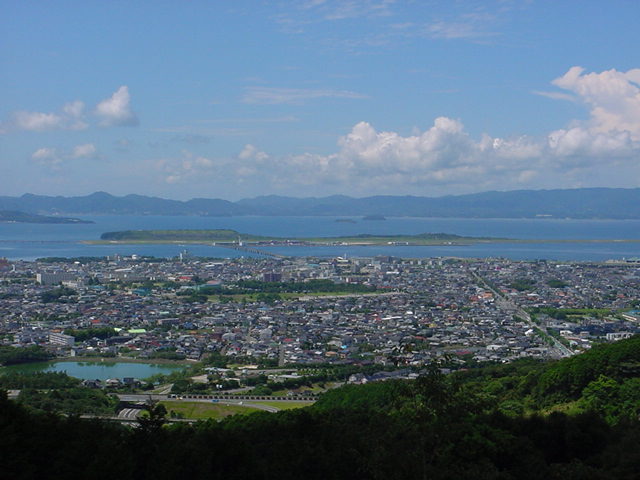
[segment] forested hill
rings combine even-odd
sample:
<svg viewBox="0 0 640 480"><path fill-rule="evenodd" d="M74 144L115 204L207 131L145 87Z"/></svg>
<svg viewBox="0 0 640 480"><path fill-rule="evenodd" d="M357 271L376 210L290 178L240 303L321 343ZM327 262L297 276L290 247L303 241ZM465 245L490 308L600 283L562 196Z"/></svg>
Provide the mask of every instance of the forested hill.
<svg viewBox="0 0 640 480"><path fill-rule="evenodd" d="M276 196L264 196L240 200L235 202L209 198L199 198L183 201L136 195L117 197L104 192L98 192L85 196L69 197L26 194L20 197L0 197L0 210L19 210L30 213L49 214L182 215L225 216L237 215L304 216L378 216L455 217L480 218L598 218L640 219L640 188L630 189L606 188L583 188L585 189L497 191L465 195L437 197L419 196L374 196L363 198L356 198L340 195L316 198L299 198Z"/></svg>
<svg viewBox="0 0 640 480"><path fill-rule="evenodd" d="M387 381L339 388L324 395L313 407L270 414L265 412L233 417L223 421L163 426L161 416L153 416L133 430L121 426L50 415L36 415L0 397L0 472L9 479L53 478L188 479L411 479L617 479L637 479L640 468L640 376L640 336L614 344L600 346L582 355L549 364L529 360L468 370L445 376L436 365L428 369L415 381Z"/></svg>

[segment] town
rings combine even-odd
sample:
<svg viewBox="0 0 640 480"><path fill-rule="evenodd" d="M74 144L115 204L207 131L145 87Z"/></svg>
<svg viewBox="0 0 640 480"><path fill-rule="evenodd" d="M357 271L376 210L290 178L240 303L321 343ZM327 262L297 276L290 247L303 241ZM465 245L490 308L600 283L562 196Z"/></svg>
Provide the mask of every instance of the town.
<svg viewBox="0 0 640 480"><path fill-rule="evenodd" d="M196 362L213 353L222 357L249 359L278 367L321 364L419 367L446 357L453 366L477 362L509 362L523 357L559 358L590 348L593 344L626 338L640 332L640 269L638 263L561 263L549 261L522 262L502 259L471 260L451 258L403 259L392 257L354 258L213 259L191 258L186 251L175 259L140 258L136 256L93 259L41 259L37 261L1 261L0 266L0 338L3 346L23 347L41 345L58 357L119 357L143 359L184 359Z"/></svg>

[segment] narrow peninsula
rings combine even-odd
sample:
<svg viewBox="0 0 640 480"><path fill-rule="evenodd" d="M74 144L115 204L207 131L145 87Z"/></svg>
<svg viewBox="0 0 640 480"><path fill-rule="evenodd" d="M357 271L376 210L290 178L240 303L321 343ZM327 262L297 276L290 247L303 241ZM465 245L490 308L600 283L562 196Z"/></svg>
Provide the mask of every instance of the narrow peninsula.
<svg viewBox="0 0 640 480"><path fill-rule="evenodd" d="M0 223L24 223L47 224L90 224L95 222L76 218L53 216L47 216L34 214L18 211L0 210Z"/></svg>
<svg viewBox="0 0 640 480"><path fill-rule="evenodd" d="M107 232L101 235L100 241L90 243L191 243L195 244L236 245L241 244L259 246L280 245L284 246L301 245L307 246L346 245L407 245L416 246L439 245L467 245L475 243L485 243L509 241L509 239L486 237L469 237L443 233L425 233L413 235L381 235L363 234L348 236L326 237L302 237L290 238L261 236L252 234L241 233L231 229L219 229L215 230L135 230L112 232Z"/></svg>

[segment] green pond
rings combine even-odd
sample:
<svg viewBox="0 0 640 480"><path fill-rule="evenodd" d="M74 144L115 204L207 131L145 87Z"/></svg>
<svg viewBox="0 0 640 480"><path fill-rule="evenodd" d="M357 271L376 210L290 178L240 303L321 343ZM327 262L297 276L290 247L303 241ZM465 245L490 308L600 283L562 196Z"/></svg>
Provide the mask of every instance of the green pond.
<svg viewBox="0 0 640 480"><path fill-rule="evenodd" d="M16 365L0 368L0 373L11 372L29 373L34 372L65 372L70 376L82 379L94 379L105 380L109 378L118 378L131 377L139 379L144 379L156 374L168 374L186 367L180 365L164 364L131 363L123 362L92 361L51 361Z"/></svg>

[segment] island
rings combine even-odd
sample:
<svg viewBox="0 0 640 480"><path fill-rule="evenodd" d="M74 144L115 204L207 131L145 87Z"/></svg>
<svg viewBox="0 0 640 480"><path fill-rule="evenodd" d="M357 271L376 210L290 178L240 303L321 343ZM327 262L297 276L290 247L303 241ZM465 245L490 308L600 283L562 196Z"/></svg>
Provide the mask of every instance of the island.
<svg viewBox="0 0 640 480"><path fill-rule="evenodd" d="M413 235L384 235L362 234L346 236L328 237L303 237L287 238L262 236L238 232L230 229L218 229L214 230L133 230L102 233L100 241L91 241L87 243L173 243L210 244L220 246L232 246L236 247L251 246L316 246L339 245L364 246L371 245L399 245L410 246L445 245L469 245L475 243L484 243L514 241L510 239L487 237L469 237L444 233L424 233Z"/></svg>
<svg viewBox="0 0 640 480"><path fill-rule="evenodd" d="M383 221L387 219L382 215L378 214L373 214L371 215L367 215L362 218L363 220L368 221Z"/></svg>
<svg viewBox="0 0 640 480"><path fill-rule="evenodd" d="M48 216L26 213L27 212L4 210L0 210L0 222L7 223L24 223L47 224L90 224L95 223L92 221L69 217Z"/></svg>
<svg viewBox="0 0 640 480"><path fill-rule="evenodd" d="M259 254L265 252L255 250L255 247L284 246L467 246L477 244L516 243L522 244L567 243L600 243L613 241L605 239L528 239L489 237L475 237L444 233L396 234L383 235L375 234L360 234L344 236L320 237L274 237L243 233L230 229L203 229L199 230L130 230L103 233L99 240L85 240L84 244L200 244L232 248L238 250L254 251ZM614 242L625 243L638 243L640 239L619 239Z"/></svg>

